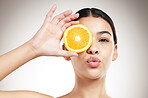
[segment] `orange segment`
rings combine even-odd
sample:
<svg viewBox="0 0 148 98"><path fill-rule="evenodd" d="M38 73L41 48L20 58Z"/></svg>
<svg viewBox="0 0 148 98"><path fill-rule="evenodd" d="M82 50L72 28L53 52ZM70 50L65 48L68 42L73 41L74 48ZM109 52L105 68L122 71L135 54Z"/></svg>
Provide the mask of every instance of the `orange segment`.
<svg viewBox="0 0 148 98"><path fill-rule="evenodd" d="M91 46L92 40L92 34L89 29L85 26L81 24L76 24L78 25L73 25L68 28L65 30L63 38L64 42L64 43L66 47L69 51L72 51L77 53L82 52L86 50Z"/></svg>

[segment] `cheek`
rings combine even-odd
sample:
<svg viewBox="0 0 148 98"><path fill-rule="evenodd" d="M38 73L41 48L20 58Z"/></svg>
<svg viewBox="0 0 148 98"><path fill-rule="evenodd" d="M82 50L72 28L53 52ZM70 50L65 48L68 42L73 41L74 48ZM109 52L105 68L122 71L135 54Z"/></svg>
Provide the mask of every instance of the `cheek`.
<svg viewBox="0 0 148 98"><path fill-rule="evenodd" d="M71 62L73 66L73 68L77 71L83 71L84 69L84 58L85 56L86 58L85 53L81 53L76 57L71 57Z"/></svg>
<svg viewBox="0 0 148 98"><path fill-rule="evenodd" d="M104 63L110 63L112 59L113 49L113 45L111 44L103 44L105 45L101 45L101 49L99 50L101 50L100 54L101 52L100 56L101 54L103 61L104 59Z"/></svg>
<svg viewBox="0 0 148 98"><path fill-rule="evenodd" d="M71 57L71 61L74 68L75 69L79 69L81 66L81 61L80 56L76 57Z"/></svg>
<svg viewBox="0 0 148 98"><path fill-rule="evenodd" d="M102 53L105 55L109 55L108 56L112 54L113 50L113 45L110 41L109 43L100 44L101 52Z"/></svg>

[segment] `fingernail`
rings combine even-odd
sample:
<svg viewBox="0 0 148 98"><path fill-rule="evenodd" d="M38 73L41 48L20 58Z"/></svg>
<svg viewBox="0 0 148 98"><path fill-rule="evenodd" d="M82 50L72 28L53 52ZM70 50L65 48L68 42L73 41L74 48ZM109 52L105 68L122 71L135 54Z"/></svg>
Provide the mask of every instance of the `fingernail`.
<svg viewBox="0 0 148 98"><path fill-rule="evenodd" d="M77 53L73 53L73 56L78 56L78 54Z"/></svg>
<svg viewBox="0 0 148 98"><path fill-rule="evenodd" d="M72 12L72 10L67 11L70 12Z"/></svg>
<svg viewBox="0 0 148 98"><path fill-rule="evenodd" d="M75 14L78 16L79 16L79 13Z"/></svg>
<svg viewBox="0 0 148 98"><path fill-rule="evenodd" d="M79 21L75 21L78 23L79 23Z"/></svg>
<svg viewBox="0 0 148 98"><path fill-rule="evenodd" d="M53 7L57 7L56 3L55 5L54 3Z"/></svg>

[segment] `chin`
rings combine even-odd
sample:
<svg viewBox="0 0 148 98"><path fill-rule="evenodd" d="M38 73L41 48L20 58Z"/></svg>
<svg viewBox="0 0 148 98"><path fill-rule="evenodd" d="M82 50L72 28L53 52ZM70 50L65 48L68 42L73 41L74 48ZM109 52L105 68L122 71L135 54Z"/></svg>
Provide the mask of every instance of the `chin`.
<svg viewBox="0 0 148 98"><path fill-rule="evenodd" d="M87 78L92 79L100 79L104 77L105 77L105 73L104 73L101 71L97 69L92 69L87 72L87 76L85 75Z"/></svg>

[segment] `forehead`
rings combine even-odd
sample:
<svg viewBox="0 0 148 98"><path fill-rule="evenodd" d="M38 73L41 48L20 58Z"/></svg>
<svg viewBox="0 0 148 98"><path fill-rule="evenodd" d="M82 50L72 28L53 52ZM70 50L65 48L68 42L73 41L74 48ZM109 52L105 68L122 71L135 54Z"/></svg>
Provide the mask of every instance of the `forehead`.
<svg viewBox="0 0 148 98"><path fill-rule="evenodd" d="M102 18L101 17L97 18L93 17L89 16L91 17L84 17L79 19L79 23L84 25L88 27L93 34L101 31L107 31L111 33L111 35L113 35L111 27L109 23Z"/></svg>

